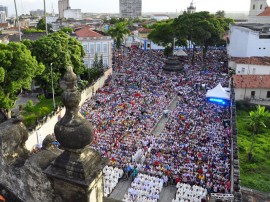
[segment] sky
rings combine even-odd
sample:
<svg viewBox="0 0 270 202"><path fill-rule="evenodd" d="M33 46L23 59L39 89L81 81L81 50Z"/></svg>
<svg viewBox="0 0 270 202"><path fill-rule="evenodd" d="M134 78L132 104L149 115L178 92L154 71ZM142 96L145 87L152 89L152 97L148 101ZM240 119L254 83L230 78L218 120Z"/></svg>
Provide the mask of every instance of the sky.
<svg viewBox="0 0 270 202"><path fill-rule="evenodd" d="M231 12L248 12L250 4L250 0L193 0L197 8L197 11L206 11L215 12L219 10L223 10L228 13ZM71 8L76 9L82 9L82 12L99 13L119 13L119 0L70 0L70 4ZM153 12L157 13L174 12L179 12L185 10L190 4L191 0L142 0L142 12ZM16 0L17 4L18 14L27 14L30 10L43 9L43 0ZM46 0L46 8L47 12L52 12L52 5L56 14L58 12L58 0ZM14 4L14 0L0 0L0 5L7 6L10 14L15 14Z"/></svg>

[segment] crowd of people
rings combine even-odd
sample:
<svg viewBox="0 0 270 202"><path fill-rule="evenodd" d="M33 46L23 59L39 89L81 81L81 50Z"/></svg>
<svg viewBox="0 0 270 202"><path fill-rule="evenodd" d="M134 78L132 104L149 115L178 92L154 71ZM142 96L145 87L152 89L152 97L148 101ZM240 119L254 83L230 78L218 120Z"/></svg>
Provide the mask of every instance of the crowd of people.
<svg viewBox="0 0 270 202"><path fill-rule="evenodd" d="M136 179L137 174L132 175L134 170L152 176L158 176L166 184L184 183L205 188L208 192L225 193L230 193L230 129L223 121L230 118L228 106L219 106L212 103L208 103L205 97L206 90L214 87L220 82L224 87L229 85L225 67L226 55L223 50L212 50L208 52L202 69L200 55L195 55L194 64L191 63L191 52L187 51L189 55L185 60L182 73L167 73L162 70L165 59L161 51L130 49L122 53L121 63L115 67L114 74L103 88L99 89L92 99L85 102L81 109L82 114L93 124L95 140L92 146L104 156L110 159L110 165L119 168L123 168L124 176ZM173 99L177 99L177 107L167 115L168 120L161 134L154 135L153 130Z"/></svg>
<svg viewBox="0 0 270 202"><path fill-rule="evenodd" d="M119 181L120 178L122 178L124 173L122 169L115 167L108 166L106 165L103 170L103 192L105 197L107 197L113 190L116 186Z"/></svg>

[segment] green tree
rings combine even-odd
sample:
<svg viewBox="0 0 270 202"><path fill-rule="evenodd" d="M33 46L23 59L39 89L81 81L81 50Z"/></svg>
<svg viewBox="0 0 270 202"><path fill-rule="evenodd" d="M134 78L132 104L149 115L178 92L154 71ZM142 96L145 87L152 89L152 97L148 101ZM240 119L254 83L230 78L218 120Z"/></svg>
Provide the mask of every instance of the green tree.
<svg viewBox="0 0 270 202"><path fill-rule="evenodd" d="M176 32L173 25L173 19L170 20L164 21L163 21L155 23L152 27L153 27L153 29L148 36L148 38L158 45L165 47L164 51L165 55L168 55L172 53L173 49L173 44L180 46L186 46L186 40L185 38L180 36L176 36Z"/></svg>
<svg viewBox="0 0 270 202"><path fill-rule="evenodd" d="M211 46L215 45L220 42L226 30L226 20L221 20L213 15L212 15L208 12L204 11L202 12L196 12L196 13L180 15L174 22L174 26L176 27L176 31L178 35L183 36L190 41L192 41L194 49L195 49L196 46L201 46L203 51L202 55L202 59L204 59L205 58L208 47ZM194 59L194 51L193 52L193 61Z"/></svg>
<svg viewBox="0 0 270 202"><path fill-rule="evenodd" d="M225 11L223 10L219 10L215 13L215 17L220 18L225 18Z"/></svg>
<svg viewBox="0 0 270 202"><path fill-rule="evenodd" d="M100 57L98 63L98 67L101 73L105 72L104 71L103 57L103 55L100 55Z"/></svg>
<svg viewBox="0 0 270 202"><path fill-rule="evenodd" d="M108 34L112 36L111 37L115 40L117 50L118 48L119 50L124 39L124 36L129 34L130 32L130 31L127 27L127 22L120 22L116 24L108 30Z"/></svg>
<svg viewBox="0 0 270 202"><path fill-rule="evenodd" d="M31 53L24 44L11 42L7 45L3 44L0 44L0 108L6 113L7 117L11 118L11 110L14 106L18 93L22 88L26 89L30 89L31 87L32 80L36 75L40 75L44 70L44 65L36 60L36 58L31 55Z"/></svg>
<svg viewBox="0 0 270 202"><path fill-rule="evenodd" d="M69 27L65 27L61 28L61 31L68 34L72 34L73 33L73 29Z"/></svg>
<svg viewBox="0 0 270 202"><path fill-rule="evenodd" d="M40 19L38 23L37 22L37 26L36 29L39 30L46 30L45 19L46 18L41 18L43 19ZM52 32L52 25L47 23L47 26L48 32Z"/></svg>
<svg viewBox="0 0 270 202"><path fill-rule="evenodd" d="M257 105L256 107L256 111L253 111L249 112L249 125L251 126L252 130L252 143L249 151L248 158L250 162L252 159L252 152L255 140L255 135L258 134L258 133L262 126L263 127L265 128L266 127L265 122L269 120L270 115L268 111L267 110L266 111L264 106Z"/></svg>
<svg viewBox="0 0 270 202"><path fill-rule="evenodd" d="M42 62L46 67L42 75L35 78L38 83L44 91L46 97L51 90L51 66L53 70L53 79L56 91L60 89L58 85L59 81L63 76L66 71L66 66L70 65L74 68L74 72L78 75L82 75L85 71L85 67L82 59L85 54L82 46L80 42L76 39L70 36L65 33L60 31L41 38L33 42L29 42L28 40L24 40L23 43L28 46L32 53L36 58L38 62Z"/></svg>

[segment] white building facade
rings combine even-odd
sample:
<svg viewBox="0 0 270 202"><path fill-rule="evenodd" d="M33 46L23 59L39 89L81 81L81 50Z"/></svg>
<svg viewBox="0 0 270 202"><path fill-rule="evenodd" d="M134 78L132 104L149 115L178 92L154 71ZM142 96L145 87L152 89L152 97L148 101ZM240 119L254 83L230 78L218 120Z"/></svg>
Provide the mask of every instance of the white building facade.
<svg viewBox="0 0 270 202"><path fill-rule="evenodd" d="M103 61L103 65L108 67L112 67L112 57L113 39L109 36L105 36L92 30L88 27L86 27L75 32L76 36L77 39L81 42L83 47L86 54L84 58L83 58L85 66L89 68L91 68L92 67L94 62L95 56L96 55L97 55L99 60L102 55Z"/></svg>
<svg viewBox="0 0 270 202"><path fill-rule="evenodd" d="M82 18L82 16L81 9L68 9L64 10L64 18L69 19L81 20Z"/></svg>
<svg viewBox="0 0 270 202"><path fill-rule="evenodd" d="M240 24L236 25L230 25L229 40L227 44L227 47L228 55L234 57L243 57L260 56L258 57L270 56L270 31L269 33L270 26L268 25L256 24L258 25L248 24Z"/></svg>

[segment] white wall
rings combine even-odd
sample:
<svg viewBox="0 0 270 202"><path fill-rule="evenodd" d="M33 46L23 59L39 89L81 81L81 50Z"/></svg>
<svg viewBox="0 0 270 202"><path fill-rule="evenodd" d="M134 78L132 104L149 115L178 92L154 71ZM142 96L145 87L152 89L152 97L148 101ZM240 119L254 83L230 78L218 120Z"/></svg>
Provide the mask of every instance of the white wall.
<svg viewBox="0 0 270 202"><path fill-rule="evenodd" d="M244 64L236 64L236 74L239 75L270 75L270 66L260 65Z"/></svg>
<svg viewBox="0 0 270 202"><path fill-rule="evenodd" d="M82 17L81 9L66 9L68 10L64 10L64 18L69 19L75 19L79 20L83 18Z"/></svg>
<svg viewBox="0 0 270 202"><path fill-rule="evenodd" d="M34 146L38 144L41 145L45 137L50 134L54 133L54 127L60 117L62 118L64 116L65 112L65 108L60 109L55 115L50 118L48 118L46 122L35 130L36 131L29 132L29 135L28 139L25 144L26 148L30 151L32 150ZM93 93L94 92L95 92L100 88L104 86L104 83L108 77L112 74L112 68L109 68L104 74L104 76L99 79L98 80L95 84L91 86L87 89L82 92L81 97L81 101L80 105L82 105L85 101L86 100L92 97Z"/></svg>
<svg viewBox="0 0 270 202"><path fill-rule="evenodd" d="M256 23L269 24L270 22L270 16L248 16L248 22L251 23Z"/></svg>
<svg viewBox="0 0 270 202"><path fill-rule="evenodd" d="M242 57L259 56L261 57L266 56L270 56L270 39L259 39L259 32L251 30L247 28L231 25L230 28L230 41L227 47L228 51L228 54L233 57Z"/></svg>
<svg viewBox="0 0 270 202"><path fill-rule="evenodd" d="M255 99L270 99L270 98L267 98L267 91L270 91L270 89L263 89L265 88L259 89L260 88L254 89L246 88L242 87L244 88L235 88L235 99L238 100L244 100L244 98L247 99L251 99L251 91L255 91Z"/></svg>

